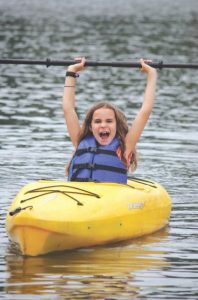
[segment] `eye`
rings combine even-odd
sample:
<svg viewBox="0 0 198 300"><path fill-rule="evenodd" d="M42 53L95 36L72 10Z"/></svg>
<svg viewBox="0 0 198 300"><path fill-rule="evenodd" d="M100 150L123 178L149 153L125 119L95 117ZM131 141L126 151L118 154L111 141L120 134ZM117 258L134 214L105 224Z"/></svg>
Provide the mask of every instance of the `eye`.
<svg viewBox="0 0 198 300"><path fill-rule="evenodd" d="M113 119L107 119L107 123L113 123Z"/></svg>
<svg viewBox="0 0 198 300"><path fill-rule="evenodd" d="M101 121L100 119L96 119L92 121L97 124L102 122Z"/></svg>

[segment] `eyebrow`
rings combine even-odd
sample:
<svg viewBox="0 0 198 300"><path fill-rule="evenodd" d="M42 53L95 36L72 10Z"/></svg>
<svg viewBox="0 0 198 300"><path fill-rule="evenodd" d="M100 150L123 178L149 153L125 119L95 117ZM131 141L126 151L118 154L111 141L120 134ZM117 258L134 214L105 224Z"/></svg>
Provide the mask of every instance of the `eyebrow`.
<svg viewBox="0 0 198 300"><path fill-rule="evenodd" d="M108 118L104 120L108 121L113 121L115 119L113 118ZM93 118L94 121L99 121L103 119L100 118Z"/></svg>

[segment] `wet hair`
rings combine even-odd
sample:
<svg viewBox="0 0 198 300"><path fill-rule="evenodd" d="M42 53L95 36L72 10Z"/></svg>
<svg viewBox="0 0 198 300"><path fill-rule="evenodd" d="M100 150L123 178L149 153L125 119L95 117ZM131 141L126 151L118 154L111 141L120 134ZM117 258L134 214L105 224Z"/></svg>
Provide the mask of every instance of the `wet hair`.
<svg viewBox="0 0 198 300"><path fill-rule="evenodd" d="M113 110L115 115L116 123L116 136L119 140L120 142L121 156L122 161L126 164L126 160L124 156L125 150L125 139L126 135L128 132L128 127L127 120L125 116L122 112L122 111L112 104L108 102L104 101L105 102L100 102L90 108L90 109L87 113L83 123L80 135L78 140L78 144L87 136L92 134L91 128L91 124L94 112L99 109L101 108L105 108ZM135 170L137 166L136 151L133 152L131 162L130 168L131 170Z"/></svg>

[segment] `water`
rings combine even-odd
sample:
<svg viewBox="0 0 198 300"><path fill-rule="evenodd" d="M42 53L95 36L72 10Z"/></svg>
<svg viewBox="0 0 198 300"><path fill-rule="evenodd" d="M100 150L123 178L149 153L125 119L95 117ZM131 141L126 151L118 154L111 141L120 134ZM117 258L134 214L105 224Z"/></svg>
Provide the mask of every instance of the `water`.
<svg viewBox="0 0 198 300"><path fill-rule="evenodd" d="M64 168L73 150L66 131L61 105L65 71L64 67L51 67L0 65L0 151L1 157L0 166L0 201L1 205L0 224L0 291L1 299L177 299L197 299L198 260L197 233L197 169L198 165L197 150L198 143L197 134L198 127L197 90L198 70L163 70L159 72L156 104L151 118L138 145L140 160L136 176L156 180L165 186L174 202L169 227L150 236L118 244L79 250L36 258L24 258L16 254L10 246L4 227L6 212L14 196L25 183L41 178L64 179ZM196 0L180 1L113 0L57 1L49 0L42 3L38 1L12 0L6 1L0 0L0 44L1 58L52 59L68 59L81 55L93 60L97 59L119 61L137 60L141 57L153 58L158 61L184 63L197 62L197 39L198 9ZM137 70L105 68L89 68L78 78L77 89L78 112L81 121L87 108L97 101L107 99L120 107L126 114L129 120L133 118L141 103L145 82L145 76Z"/></svg>

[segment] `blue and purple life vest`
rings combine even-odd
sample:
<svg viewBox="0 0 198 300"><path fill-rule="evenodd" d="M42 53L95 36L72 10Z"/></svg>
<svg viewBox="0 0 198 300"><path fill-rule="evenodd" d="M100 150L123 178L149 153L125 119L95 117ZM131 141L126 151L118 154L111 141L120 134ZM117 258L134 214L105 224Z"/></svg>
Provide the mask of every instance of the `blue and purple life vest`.
<svg viewBox="0 0 198 300"><path fill-rule="evenodd" d="M127 168L117 155L116 151L121 144L116 136L109 145L99 145L93 135L89 135L80 142L74 155L70 165L68 179L70 181L89 181L104 182L127 183Z"/></svg>

